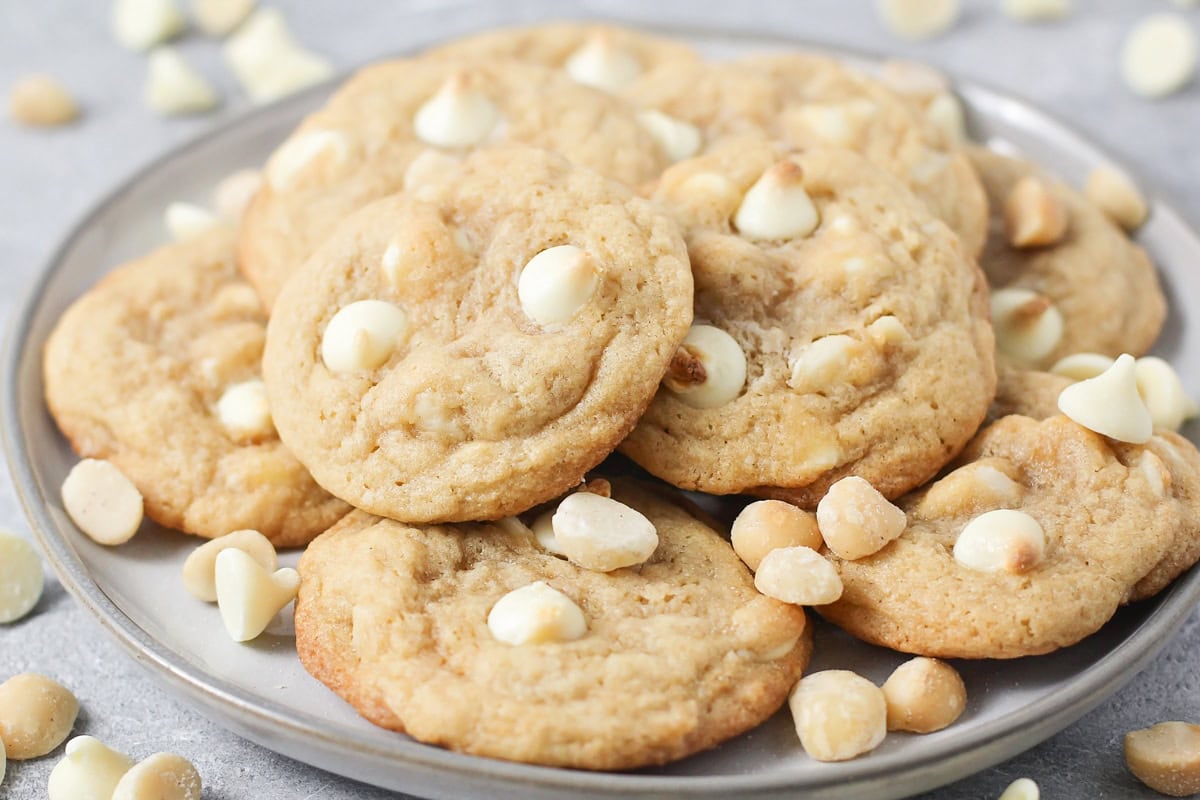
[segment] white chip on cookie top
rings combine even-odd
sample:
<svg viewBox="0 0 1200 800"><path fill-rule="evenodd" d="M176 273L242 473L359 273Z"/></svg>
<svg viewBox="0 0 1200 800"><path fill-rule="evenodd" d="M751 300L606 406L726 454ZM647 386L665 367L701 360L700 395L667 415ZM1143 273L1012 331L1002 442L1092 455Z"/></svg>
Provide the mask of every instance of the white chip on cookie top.
<svg viewBox="0 0 1200 800"><path fill-rule="evenodd" d="M565 69L572 79L582 84L614 93L628 85L642 73L642 67L635 55L619 45L610 31L598 30L591 34L580 48L569 57L565 64Z"/></svg>
<svg viewBox="0 0 1200 800"><path fill-rule="evenodd" d="M1102 374L1067 387L1059 394L1058 405L1061 412L1083 427L1118 441L1140 444L1149 440L1153 432L1153 421L1150 411L1138 391L1136 362L1132 355L1123 354Z"/></svg>
<svg viewBox="0 0 1200 800"><path fill-rule="evenodd" d="M1010 509L998 509L981 514L970 521L959 534L953 549L954 558L965 567L984 572L1005 572L1013 574L1023 574L1035 568L1043 560L1046 544L1044 529L1034 518L1022 511Z"/></svg>
<svg viewBox="0 0 1200 800"><path fill-rule="evenodd" d="M802 182L802 170L793 160L783 160L768 169L747 191L734 217L734 226L740 234L752 240L783 240L806 236L816 228L819 222L819 215Z"/></svg>
<svg viewBox="0 0 1200 800"><path fill-rule="evenodd" d="M83 735L72 739L67 743L64 756L53 768L48 779L47 791L49 800L78 800L82 798L110 798L121 778L135 763L122 753L115 751L94 737Z"/></svg>
<svg viewBox="0 0 1200 800"><path fill-rule="evenodd" d="M295 598L299 587L299 576L295 569L285 568L270 572L251 554L239 548L231 547L218 551L215 560L215 590L217 603L227 632L234 641L241 642L252 640L262 633L276 614Z"/></svg>
<svg viewBox="0 0 1200 800"><path fill-rule="evenodd" d="M672 162L677 162L695 155L700 149L703 138L699 129L687 121L676 118L654 109L647 109L638 113L638 121L651 135Z"/></svg>
<svg viewBox="0 0 1200 800"><path fill-rule="evenodd" d="M253 379L229 386L218 400L216 409L219 420L230 435L237 441L257 441L274 436L275 432L264 385L262 379Z"/></svg>
<svg viewBox="0 0 1200 800"><path fill-rule="evenodd" d="M277 191L285 191L293 187L307 174L319 171L331 171L347 160L350 146L347 136L342 132L333 130L313 129L293 136L286 141L272 154L267 162L264 173L267 184Z"/></svg>
<svg viewBox="0 0 1200 800"><path fill-rule="evenodd" d="M143 498L136 486L113 464L104 460L84 459L72 468L62 485L63 506L74 523L93 540L104 545L117 545L126 542L137 532L143 518Z"/></svg>
<svg viewBox="0 0 1200 800"><path fill-rule="evenodd" d="M791 357L791 373L788 383L789 387L801 393L819 392L847 377L861 373L860 362L870 354L870 348L854 337L843 334L833 334L820 338L797 349Z"/></svg>
<svg viewBox="0 0 1200 800"><path fill-rule="evenodd" d="M600 270L591 255L586 251L573 245L559 245L541 251L532 257L523 268L518 279L518 296L523 310L528 317L538 324L544 326L564 323L573 318L595 293L599 285Z"/></svg>
<svg viewBox="0 0 1200 800"><path fill-rule="evenodd" d="M1022 364L1032 364L1052 353L1062 340L1064 332L1064 321L1061 311L1045 296L1029 289L1011 287L993 291L990 298L992 319L995 332L997 349L1003 354Z"/></svg>
<svg viewBox="0 0 1200 800"><path fill-rule="evenodd" d="M403 189L407 192L413 192L438 181L451 172L461 163L461 159L436 149L431 148L423 151L410 163L405 172L403 179Z"/></svg>
<svg viewBox="0 0 1200 800"><path fill-rule="evenodd" d="M468 147L479 144L489 136L500 119L499 111L491 100L474 86L469 72L454 72L445 81L433 96L418 109L413 120L413 130L419 139L434 146L455 149Z"/></svg>
<svg viewBox="0 0 1200 800"><path fill-rule="evenodd" d="M321 358L327 369L336 373L355 373L377 368L387 361L407 331L407 314L394 304L378 300L363 300L344 306L330 319L321 340Z"/></svg>
<svg viewBox="0 0 1200 800"><path fill-rule="evenodd" d="M874 103L863 98L840 103L807 103L790 111L789 116L794 118L827 144L844 147L851 147L859 139L865 124L878 110Z"/></svg>
<svg viewBox="0 0 1200 800"><path fill-rule="evenodd" d="M670 364L663 384L684 403L695 408L716 408L727 404L738 397L745 383L747 366L745 353L735 339L723 330L710 325L693 324Z"/></svg>
<svg viewBox="0 0 1200 800"><path fill-rule="evenodd" d="M499 599L488 614L487 625L494 638L507 644L516 645L570 642L587 634L587 622L581 609L572 599L543 581L537 581L509 592Z"/></svg>
<svg viewBox="0 0 1200 800"><path fill-rule="evenodd" d="M638 511L616 500L586 491L570 494L562 500L552 518L552 525L556 547L570 562L587 569L606 572L643 563L652 556L658 545L658 536L654 524Z"/></svg>

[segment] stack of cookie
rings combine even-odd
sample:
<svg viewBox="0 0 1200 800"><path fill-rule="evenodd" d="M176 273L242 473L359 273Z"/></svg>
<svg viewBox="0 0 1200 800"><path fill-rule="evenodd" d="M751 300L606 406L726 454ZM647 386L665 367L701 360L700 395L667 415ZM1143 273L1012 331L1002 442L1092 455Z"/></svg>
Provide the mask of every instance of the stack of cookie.
<svg viewBox="0 0 1200 800"><path fill-rule="evenodd" d="M303 665L373 722L452 749L507 759L593 769L625 769L684 757L758 725L786 702L812 652L803 604L865 640L928 657L1010 658L1066 647L1098 629L1121 604L1155 594L1200 557L1200 454L1170 430L1193 412L1166 363L1131 360L1154 344L1166 308L1150 261L1096 205L1022 162L961 144L961 108L937 75L903 65L873 80L823 56L787 54L706 63L683 44L606 26L565 24L487 33L360 71L275 150L238 230L215 229L118 269L67 311L45 349L46 402L77 452L114 463L141 489L152 520L210 539L251 527L279 546L305 546L295 621ZM733 536L678 489L732 497Z"/></svg>

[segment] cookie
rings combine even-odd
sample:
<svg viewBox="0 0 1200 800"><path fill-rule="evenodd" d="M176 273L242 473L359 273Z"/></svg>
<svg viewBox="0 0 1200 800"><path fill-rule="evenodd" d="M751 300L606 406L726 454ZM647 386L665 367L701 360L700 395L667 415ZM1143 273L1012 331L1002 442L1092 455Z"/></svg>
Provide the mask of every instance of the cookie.
<svg viewBox="0 0 1200 800"><path fill-rule="evenodd" d="M1040 422L1023 416L1008 416L985 428L965 451L956 470L899 502L909 518L905 533L875 554L852 562L830 556L844 583L842 599L817 611L859 638L905 652L948 658L1011 658L1044 653L1073 644L1099 629L1121 605L1147 593L1147 576L1157 570L1154 585L1178 569L1178 562L1162 560L1179 548L1179 536L1193 541L1199 532L1194 504L1195 468L1165 461L1166 449L1179 446L1174 435L1156 436L1148 446L1117 445L1060 415ZM1044 534L1044 547L995 572L969 567L954 556L965 527L994 509L1014 509L1033 519Z"/></svg>
<svg viewBox="0 0 1200 800"><path fill-rule="evenodd" d="M617 446L647 406L691 321L692 281L684 243L675 222L621 186L547 151L509 145L477 152L418 198L400 195L382 200L345 221L280 295L269 325L264 364L266 385L281 436L325 488L363 510L412 523L494 519L526 510L567 490ZM329 349L353 302L372 301L400 320L399 328L373 358L352 364ZM352 323L344 345L352 348L356 330L371 322Z"/></svg>
<svg viewBox="0 0 1200 800"><path fill-rule="evenodd" d="M997 366L997 390L988 414L989 421L994 421L1009 415L1021 415L1040 420L1061 414L1058 408L1058 398L1062 391L1073 382L1070 378L1048 372L1021 369L1002 360Z"/></svg>
<svg viewBox="0 0 1200 800"><path fill-rule="evenodd" d="M975 255L982 247L987 233L987 208L983 190L966 157L937 128L926 122L886 88L827 57L803 54L753 56L730 63L669 62L651 71L634 83L622 94L637 106L659 111L697 125L709 143L730 134L756 131L800 149L812 147L844 147L852 149L902 181L962 238L967 252Z"/></svg>
<svg viewBox="0 0 1200 800"><path fill-rule="evenodd" d="M1143 354L1155 343L1165 317L1166 303L1153 266L1143 250L1134 243L1091 202L1026 161L997 154L978 146L967 150L984 183L992 211L988 241L980 262L994 290L1013 288L1030 290L1048 299L1062 319L1061 334L1054 345L1040 349L1038 358L1013 360L1021 366L1044 369L1067 354L1096 351L1114 357L1122 353ZM1005 231L1004 209L1012 188L1025 176L1037 176L1059 202L1066 216L1066 231L1061 240L1050 246L1018 248L1011 246Z"/></svg>
<svg viewBox="0 0 1200 800"><path fill-rule="evenodd" d="M239 264L269 308L285 281L346 216L378 198L418 185L475 146L502 141L523 143L553 150L610 178L635 186L655 177L668 162L659 145L625 104L601 91L582 86L557 71L535 65L501 61L466 63L445 59L387 61L360 71L320 110L308 117L267 162L264 185L247 210L239 245Z"/></svg>
<svg viewBox="0 0 1200 800"><path fill-rule="evenodd" d="M348 511L347 506L325 493L278 439L264 404L259 370L266 325L255 294L236 272L233 233L220 229L184 243L168 246L116 269L63 313L44 350L43 372L47 405L61 430L81 457L106 459L117 465L143 493L146 515L162 525L211 539L247 527L260 531L278 546L302 546Z"/></svg>
<svg viewBox="0 0 1200 800"><path fill-rule="evenodd" d="M515 533L497 524L411 527L356 511L312 544L300 562L302 581L296 609L297 648L305 668L374 723L426 742L473 754L562 767L617 770L664 763L713 746L763 722L780 707L808 661L812 642L801 610L757 594L751 574L717 533L643 486L615 480L613 497L643 513L655 525L660 545L643 566L602 573L581 569L541 548L532 533ZM494 639L487 622L492 607L507 593L540 580L568 596L582 610L587 633L570 642L512 645Z"/></svg>
<svg viewBox="0 0 1200 800"><path fill-rule="evenodd" d="M427 51L426 56L481 60L513 59L561 70L578 82L610 91L618 91L646 72L664 63L697 61L698 57L692 48L684 43L617 26L595 23L559 22L532 26L491 30L461 38Z"/></svg>
<svg viewBox="0 0 1200 800"><path fill-rule="evenodd" d="M650 409L621 449L647 470L677 486L717 494L748 492L814 506L831 483L848 474L861 475L892 498L930 478L971 438L983 418L994 389L993 345L982 275L955 235L896 180L851 151L813 148L789 155L753 134L728 140L706 155L676 165L664 173L654 197L684 223L695 280L695 325ZM781 213L806 223L804 233L770 229ZM708 383L725 389L710 397Z"/></svg>

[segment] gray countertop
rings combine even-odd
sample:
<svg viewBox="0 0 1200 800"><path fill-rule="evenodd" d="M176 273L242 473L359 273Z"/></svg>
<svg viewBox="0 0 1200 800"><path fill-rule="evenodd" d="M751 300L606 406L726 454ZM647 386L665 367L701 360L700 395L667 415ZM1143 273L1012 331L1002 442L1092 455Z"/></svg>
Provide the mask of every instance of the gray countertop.
<svg viewBox="0 0 1200 800"><path fill-rule="evenodd" d="M963 18L952 34L926 44L898 41L880 27L867 0L805 0L728 3L668 0L478 3L453 0L277 0L300 40L346 68L443 35L506 21L536 20L550 6L558 16L601 16L665 23L678 19L717 28L770 30L811 40L918 58L1024 96L1060 116L1120 156L1147 185L1160 189L1194 222L1200 218L1200 87L1194 86L1162 102L1136 98L1120 84L1116 59L1123 33L1144 14L1173 7L1167 0L1076 0L1077 14L1063 22L1029 27L997 14L998 0L967 0ZM116 47L108 33L108 0L10 0L0 6L0 88L31 72L51 72L72 87L87 110L83 123L58 131L30 131L0 124L0 315L7 324L16 298L67 229L116 182L163 151L229 119L248 106L209 40L194 34L180 44L186 55L220 86L227 100L219 112L197 118L162 121L145 108L141 99L145 59ZM34 615L0 630L0 679L25 670L55 675L78 694L83 709L76 731L94 735L125 751L145 753L168 748L192 759L205 779L205 800L379 799L393 795L325 773L241 740L170 697L108 638L51 577ZM1128 686L1064 732L1013 760L928 796L936 800L996 797L1011 780L1026 775L1040 782L1045 798L1157 798L1127 774L1120 749L1124 732L1166 719L1200 720L1200 614L1194 614L1175 640ZM55 756L9 765L0 798L41 798ZM6 475L0 481L0 525L28 536L28 529ZM1182 12L1200 29L1200 9Z"/></svg>

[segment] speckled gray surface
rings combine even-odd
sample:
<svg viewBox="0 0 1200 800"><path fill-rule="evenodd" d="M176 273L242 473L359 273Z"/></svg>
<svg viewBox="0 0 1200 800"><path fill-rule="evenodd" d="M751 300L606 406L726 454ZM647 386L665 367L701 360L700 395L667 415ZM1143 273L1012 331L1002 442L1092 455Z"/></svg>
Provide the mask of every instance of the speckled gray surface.
<svg viewBox="0 0 1200 800"><path fill-rule="evenodd" d="M1166 0L1076 0L1077 13L1065 22L1037 26L1019 25L998 15L995 0L970 1L954 33L928 44L909 44L890 37L877 23L867 0L820 0L725 3L678 0L485 4L436 0L391 3L384 0L280 0L298 38L347 67L439 36L508 20L536 19L547 6L562 16L600 15L665 23L680 19L707 26L772 30L818 41L923 58L952 71L1018 93L1053 111L1119 155L1145 181L1162 189L1189 219L1200 222L1200 86L1155 104L1135 98L1120 85L1116 67L1120 37L1139 16L1172 7ZM224 121L247 105L219 60L215 43L193 35L180 46L223 89L227 104L217 113L192 120L160 121L140 102L145 61L114 46L107 32L107 0L9 1L0 6L0 88L33 70L61 76L77 93L88 111L84 123L61 131L33 132L0 125L0 316L6 325L16 297L61 236L86 209L120 179L162 151ZM34 615L0 630L0 678L29 669L55 676L74 689L84 708L77 728L137 756L168 748L193 759L205 779L205 800L351 800L393 796L275 755L234 736L169 697L99 629L52 578ZM1016 776L1034 777L1048 799L1157 797L1135 782L1124 769L1120 743L1124 731L1166 719L1200 719L1200 615L1194 615L1176 639L1130 685L1063 733L1005 764L926 796L932 800L996 797ZM9 763L0 798L19 800L41 797L57 754L31 762ZM6 476L0 480L0 525L28 531ZM1200 9L1184 12L1200 30Z"/></svg>

